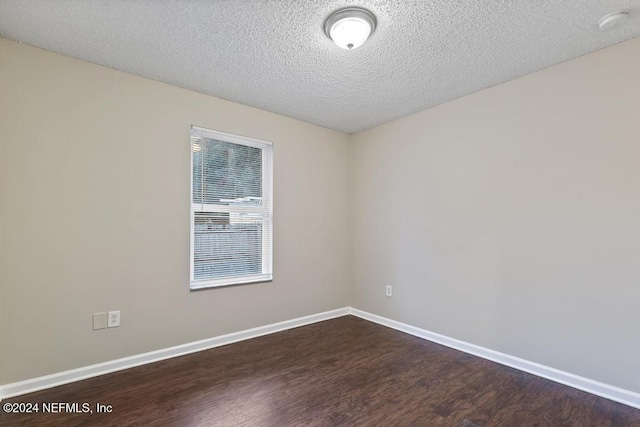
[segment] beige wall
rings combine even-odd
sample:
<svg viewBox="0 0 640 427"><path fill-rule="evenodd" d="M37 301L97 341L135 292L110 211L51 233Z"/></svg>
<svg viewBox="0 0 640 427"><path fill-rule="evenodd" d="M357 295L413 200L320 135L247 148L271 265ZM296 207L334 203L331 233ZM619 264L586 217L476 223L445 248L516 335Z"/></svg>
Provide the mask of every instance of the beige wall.
<svg viewBox="0 0 640 427"><path fill-rule="evenodd" d="M166 85L0 39L0 295L3 303L0 384L16 381L342 307L349 304L347 183L348 148L346 135L259 110ZM189 196L190 174L189 125L194 125L274 141L274 281L270 283L189 292ZM116 329L91 331L91 312L121 309L123 326Z"/></svg>
<svg viewBox="0 0 640 427"><path fill-rule="evenodd" d="M640 39L636 39L355 135L352 147L352 197L354 307L640 393L640 83ZM385 284L394 286L393 298L384 297Z"/></svg>
<svg viewBox="0 0 640 427"><path fill-rule="evenodd" d="M0 39L0 370L0 384L12 382L349 305L473 343L635 391L640 391L640 333L637 303L640 299L640 126L638 120L640 93L640 39L636 39L350 137L294 120ZM275 229L274 282L195 292L188 292L189 204L189 128L191 124L274 141ZM121 309L121 328L91 332L91 312ZM386 284L394 285L394 298L383 297Z"/></svg>

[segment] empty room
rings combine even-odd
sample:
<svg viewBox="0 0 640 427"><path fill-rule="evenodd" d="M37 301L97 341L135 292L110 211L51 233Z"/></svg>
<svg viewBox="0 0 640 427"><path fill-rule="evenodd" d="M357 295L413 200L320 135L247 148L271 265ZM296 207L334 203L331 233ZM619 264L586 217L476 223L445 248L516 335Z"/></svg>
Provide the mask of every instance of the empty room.
<svg viewBox="0 0 640 427"><path fill-rule="evenodd" d="M0 425L5 426L548 426L640 426L640 0L495 1L101 0L0 0Z"/></svg>

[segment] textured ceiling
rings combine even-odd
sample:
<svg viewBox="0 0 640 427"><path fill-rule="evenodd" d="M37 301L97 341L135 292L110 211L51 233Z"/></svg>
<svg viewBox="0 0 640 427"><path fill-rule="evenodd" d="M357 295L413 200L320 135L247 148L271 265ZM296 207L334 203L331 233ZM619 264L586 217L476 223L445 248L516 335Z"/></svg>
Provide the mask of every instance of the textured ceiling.
<svg viewBox="0 0 640 427"><path fill-rule="evenodd" d="M640 34L640 0L435 0L429 1L371 0L350 1L328 0L256 0L250 1L178 0L0 0L0 36L92 62L349 133L356 132L407 115L633 37ZM367 43L357 50L345 51L334 45L323 33L323 22L335 9L354 5L366 7L376 15L379 26ZM597 22L604 14L621 9L631 10L631 19L624 25L605 32L598 31Z"/></svg>

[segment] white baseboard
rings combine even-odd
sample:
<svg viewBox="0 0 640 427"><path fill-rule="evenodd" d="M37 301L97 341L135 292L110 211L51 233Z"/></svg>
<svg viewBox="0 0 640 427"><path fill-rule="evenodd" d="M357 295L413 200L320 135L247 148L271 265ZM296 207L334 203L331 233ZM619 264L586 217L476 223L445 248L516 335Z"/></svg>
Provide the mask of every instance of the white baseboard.
<svg viewBox="0 0 640 427"><path fill-rule="evenodd" d="M17 396L73 382L101 375L171 358L217 347L318 322L350 314L350 307L343 308L307 316L211 338L123 358L57 373L0 386L0 401L5 398Z"/></svg>
<svg viewBox="0 0 640 427"><path fill-rule="evenodd" d="M322 321L351 314L357 317L440 344L470 354L489 360L599 396L636 408L640 409L640 394L509 355L442 335L353 308L347 307L259 327L172 347L48 375L0 386L0 400L25 394L150 363L209 349Z"/></svg>
<svg viewBox="0 0 640 427"><path fill-rule="evenodd" d="M636 408L640 409L640 394L586 378L533 362L459 340L386 318L353 308L349 312L355 316L388 327L464 352L559 383Z"/></svg>

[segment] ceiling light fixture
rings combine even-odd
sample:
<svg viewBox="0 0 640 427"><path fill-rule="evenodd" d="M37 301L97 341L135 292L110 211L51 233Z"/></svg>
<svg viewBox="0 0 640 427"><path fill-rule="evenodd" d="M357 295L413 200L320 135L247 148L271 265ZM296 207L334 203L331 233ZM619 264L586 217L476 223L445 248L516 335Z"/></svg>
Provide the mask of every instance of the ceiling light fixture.
<svg viewBox="0 0 640 427"><path fill-rule="evenodd" d="M600 19L599 24L599 28L601 31L605 31L626 21L629 19L629 13L625 11L617 11L619 12L614 12L606 15Z"/></svg>
<svg viewBox="0 0 640 427"><path fill-rule="evenodd" d="M337 11L328 17L325 23L325 33L330 38L340 47L344 49L351 50L359 47L365 42L376 27L376 20L374 15L366 9L354 7L349 7Z"/></svg>

